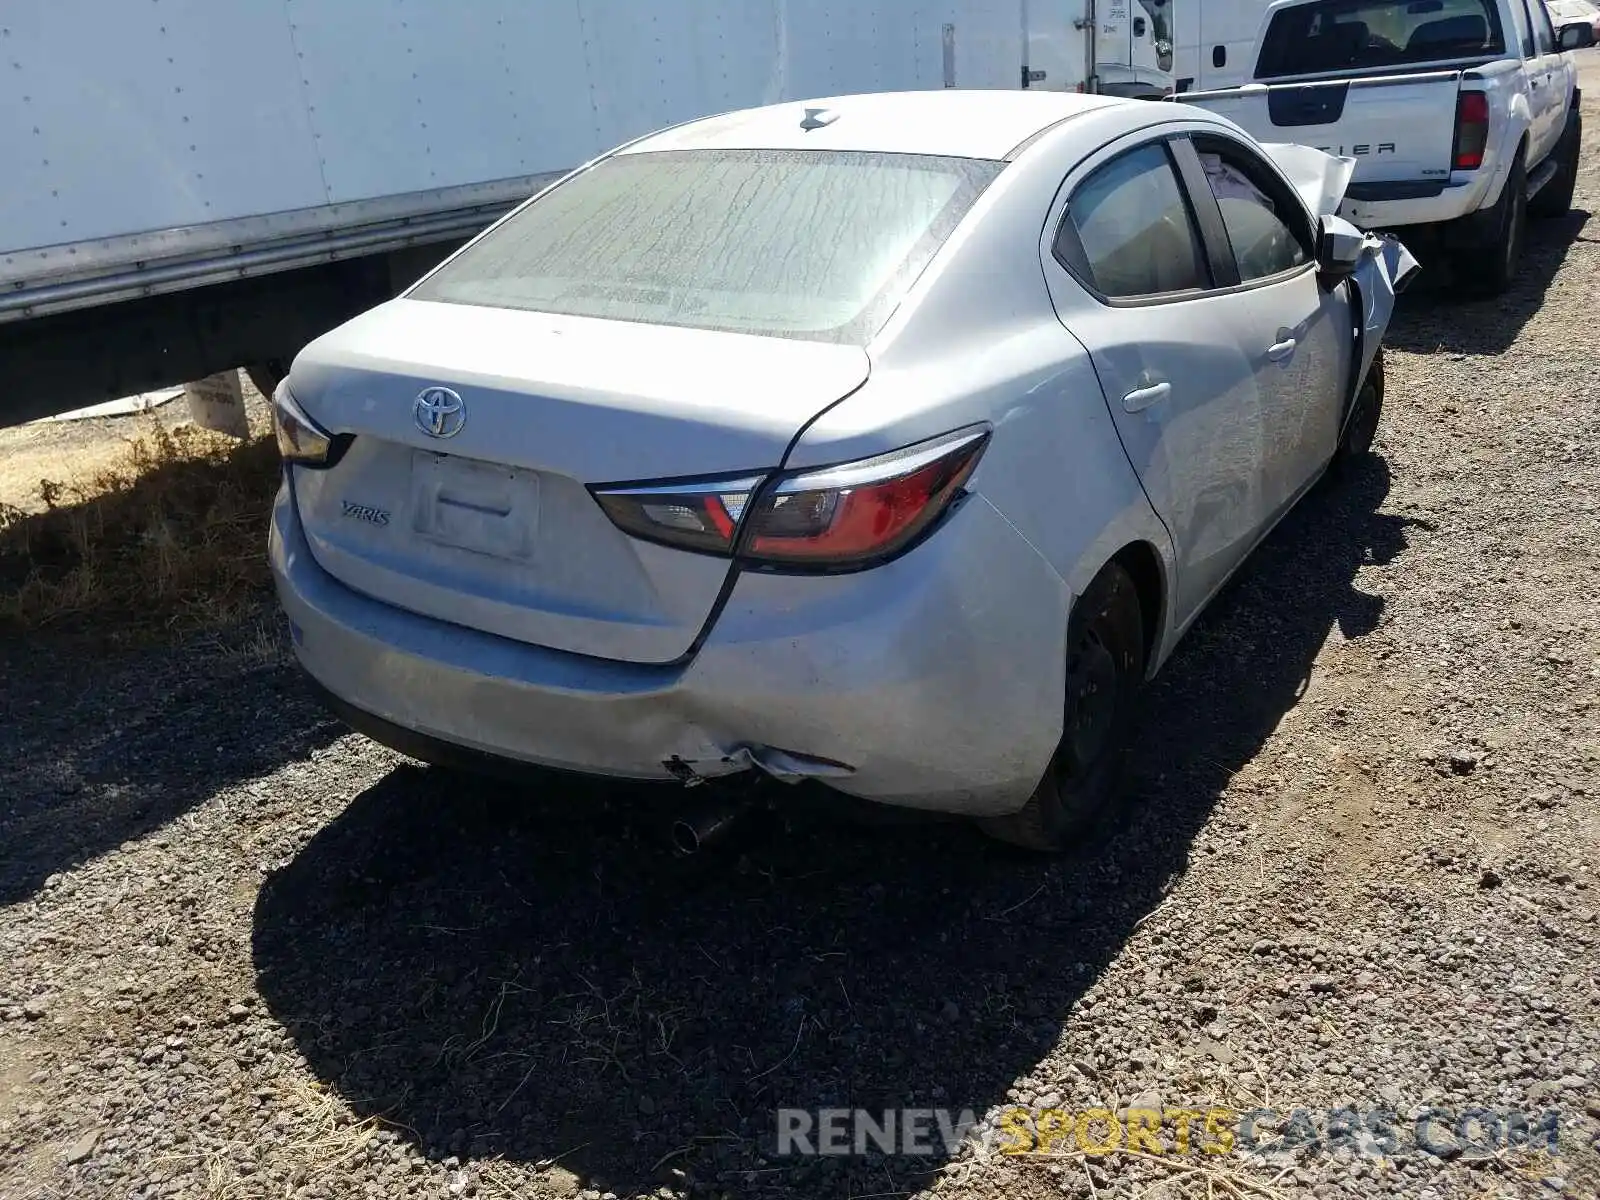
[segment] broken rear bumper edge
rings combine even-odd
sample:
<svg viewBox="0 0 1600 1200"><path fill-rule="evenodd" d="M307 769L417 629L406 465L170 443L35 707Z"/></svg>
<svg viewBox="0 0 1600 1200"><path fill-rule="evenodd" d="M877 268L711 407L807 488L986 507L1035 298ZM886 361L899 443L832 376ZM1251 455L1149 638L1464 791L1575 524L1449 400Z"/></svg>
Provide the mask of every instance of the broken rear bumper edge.
<svg viewBox="0 0 1600 1200"><path fill-rule="evenodd" d="M1067 592L1058 576L981 497L971 496L934 540L894 563L848 577L743 574L699 653L686 664L652 665L597 660L512 641L406 612L347 589L313 561L290 492L284 488L275 504L270 553L273 572L301 664L351 725L430 762L460 752L481 767L483 756L582 774L648 780L715 778L760 767L779 777L812 778L863 799L948 812L986 815L1013 811L1027 800L1059 739Z"/></svg>

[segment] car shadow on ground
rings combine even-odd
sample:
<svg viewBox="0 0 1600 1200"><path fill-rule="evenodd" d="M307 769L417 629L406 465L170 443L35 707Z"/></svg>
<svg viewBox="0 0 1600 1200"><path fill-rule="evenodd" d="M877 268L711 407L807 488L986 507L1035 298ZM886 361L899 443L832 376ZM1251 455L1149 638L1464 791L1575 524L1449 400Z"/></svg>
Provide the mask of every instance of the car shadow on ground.
<svg viewBox="0 0 1600 1200"><path fill-rule="evenodd" d="M25 900L54 875L152 832L238 782L267 774L287 760L307 755L347 732L308 697L296 669L281 660L269 640L279 624L276 613L170 647L86 654L74 639L35 635L0 646L0 720L0 907Z"/></svg>
<svg viewBox="0 0 1600 1200"><path fill-rule="evenodd" d="M1335 626L1354 639L1377 627L1383 603L1354 586L1358 569L1402 552L1410 521L1379 510L1390 486L1386 465L1374 458L1316 491L1269 541L1186 641L1153 690L1138 744L1130 808L1079 853L1048 862L993 847L961 823L842 824L798 803L749 822L722 855L675 861L647 835L650 808L679 802L658 792L565 784L524 792L405 766L363 793L263 886L255 912L254 951L261 994L317 1074L362 1113L385 1120L435 1161L454 1154L528 1165L555 1159L597 1190L653 1189L674 1168L702 1186L733 1187L740 1195L890 1193L919 1186L943 1158L775 1158L776 1109L988 1108L1056 1046L1064 1018L1187 867L1191 844L1223 789L1303 692L1317 651Z"/></svg>
<svg viewBox="0 0 1600 1200"><path fill-rule="evenodd" d="M1384 340L1387 347L1422 354L1501 355L1515 343L1524 326L1543 305L1545 294L1570 250L1577 243L1597 240L1590 213L1576 208L1563 217L1529 220L1522 264L1515 284L1502 296L1488 296L1466 284L1451 267L1448 255L1442 255L1423 239L1413 249L1424 268L1400 299Z"/></svg>
<svg viewBox="0 0 1600 1200"><path fill-rule="evenodd" d="M286 656L286 627L272 597L264 549L264 522L282 471L276 445L266 437L226 445L195 429L169 429L151 417L101 440L83 474L36 488L43 510L25 512L0 503L0 906L25 900L50 877L151 832L241 781L252 779L334 740L345 731L309 700Z"/></svg>

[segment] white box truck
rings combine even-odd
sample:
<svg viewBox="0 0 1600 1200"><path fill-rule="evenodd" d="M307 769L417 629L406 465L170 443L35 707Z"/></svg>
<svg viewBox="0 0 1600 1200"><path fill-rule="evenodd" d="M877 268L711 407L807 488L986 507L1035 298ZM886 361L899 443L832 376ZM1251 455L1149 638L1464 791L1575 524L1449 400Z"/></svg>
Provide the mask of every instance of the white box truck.
<svg viewBox="0 0 1600 1200"><path fill-rule="evenodd" d="M11 0L0 8L0 154L8 169L0 194L0 425L242 366L266 389L305 341L395 292L480 228L549 181L615 144L680 120L782 100L856 92L949 87L1087 89L1156 96L1168 91L1153 14L1169 0L477 0L226 0Z"/></svg>

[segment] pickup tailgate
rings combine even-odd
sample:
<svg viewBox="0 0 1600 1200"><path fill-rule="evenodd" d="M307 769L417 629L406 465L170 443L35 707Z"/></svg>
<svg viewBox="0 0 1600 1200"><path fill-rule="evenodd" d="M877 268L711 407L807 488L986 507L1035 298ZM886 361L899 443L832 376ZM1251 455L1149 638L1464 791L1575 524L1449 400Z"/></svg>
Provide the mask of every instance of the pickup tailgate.
<svg viewBox="0 0 1600 1200"><path fill-rule="evenodd" d="M1307 145L1356 162L1349 195L1360 199L1364 185L1402 183L1444 183L1450 176L1461 73L1455 70L1270 85L1253 83L1240 88L1186 95L1183 100L1227 117L1262 142L1291 142Z"/></svg>

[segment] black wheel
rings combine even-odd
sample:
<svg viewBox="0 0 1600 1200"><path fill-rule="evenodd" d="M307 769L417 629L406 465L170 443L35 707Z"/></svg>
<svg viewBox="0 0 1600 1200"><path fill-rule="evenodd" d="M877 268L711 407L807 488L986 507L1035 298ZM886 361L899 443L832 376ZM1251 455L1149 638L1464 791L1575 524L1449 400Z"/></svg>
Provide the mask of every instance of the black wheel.
<svg viewBox="0 0 1600 1200"><path fill-rule="evenodd" d="M1563 216L1570 212L1580 163L1582 132L1581 113L1575 108L1569 112L1561 139L1552 154L1552 160L1556 165L1556 173L1528 204L1529 214L1535 217L1546 218Z"/></svg>
<svg viewBox="0 0 1600 1200"><path fill-rule="evenodd" d="M1371 451L1381 419L1385 387L1385 368L1383 351L1380 347L1356 395L1351 413L1335 453L1335 466L1344 467L1366 456Z"/></svg>
<svg viewBox="0 0 1600 1200"><path fill-rule="evenodd" d="M1528 209L1525 167L1520 149L1514 160L1500 197L1490 214L1489 225L1493 231L1480 248L1468 250L1462 266L1490 294L1500 294L1507 290L1515 280L1522 253Z"/></svg>
<svg viewBox="0 0 1600 1200"><path fill-rule="evenodd" d="M1032 850L1053 852L1067 847L1112 807L1118 791L1129 729L1144 676L1146 653L1140 602L1133 580L1119 564L1106 566L1073 607L1068 628L1067 677L1062 737L1048 770L1025 806L1014 814L981 820L980 827L992 837Z"/></svg>

